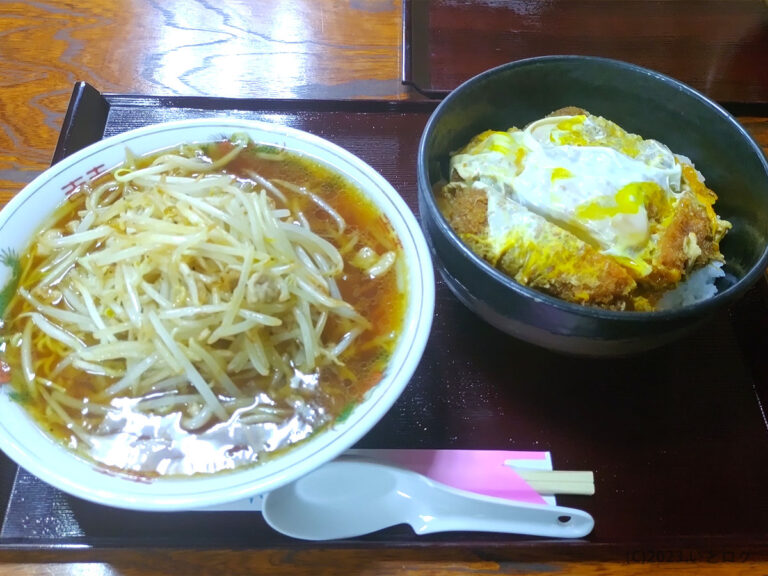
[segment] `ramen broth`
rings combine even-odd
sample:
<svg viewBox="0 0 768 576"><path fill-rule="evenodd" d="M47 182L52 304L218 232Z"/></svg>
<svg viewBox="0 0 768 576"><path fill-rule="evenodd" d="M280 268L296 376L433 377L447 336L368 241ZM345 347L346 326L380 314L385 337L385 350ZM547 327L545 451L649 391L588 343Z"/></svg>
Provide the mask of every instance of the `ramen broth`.
<svg viewBox="0 0 768 576"><path fill-rule="evenodd" d="M249 329L248 337L264 344L264 356L272 359L274 369L254 368L253 350L236 352L239 335L209 343L209 332L187 337L174 335L214 394L212 410L199 396L197 386L183 371L146 386L141 380L125 387L132 369L139 370L147 355L107 358L99 363L66 360L71 350L37 312L44 304L70 314L78 305L91 311L94 295L67 292L58 280L43 290L37 284L48 271L40 268L50 255L37 238L66 235L87 216L86 198L101 188L102 211L121 198L114 171L79 189L55 214L20 258L21 276L17 292L5 312L2 330L4 360L9 367L15 396L47 432L83 456L119 472L140 476L208 474L257 464L293 446L343 418L382 377L402 327L406 304L404 269L399 243L387 219L352 183L320 163L279 148L257 145L243 138L186 146L139 159L128 155L125 165L134 172L153 167L168 153L212 165L229 154L234 157L214 173L231 176L244 194L266 194L280 220L307 229L332 245L343 258L343 270L329 281L337 290L335 298L346 303L339 315L313 308L311 330L320 331L319 341L326 346L311 363L308 352L296 343L282 341L280 331L297 313L284 309L282 320L274 320L271 307L263 314L281 325L257 325ZM214 309L222 295L234 298L241 285L240 273L223 265L210 287L171 287L169 294L186 295L172 304L178 309L190 306L190 291L207 290L213 295L206 305ZM176 312L161 309L147 321L148 299L136 303L142 322L163 331L163 320ZM86 347L105 343L64 323L61 329ZM128 327L117 327L109 344L116 348L139 345L125 341ZM130 301L123 306L108 307L102 315L129 314ZM109 236L93 241L88 253L97 252L109 244ZM137 282L162 285L157 270ZM211 276L210 271L196 271L193 259L183 272ZM108 225L123 226L119 216ZM294 306L309 309L306 303L297 301ZM259 310L250 310L249 316L259 317ZM191 170L192 178L204 178Z"/></svg>

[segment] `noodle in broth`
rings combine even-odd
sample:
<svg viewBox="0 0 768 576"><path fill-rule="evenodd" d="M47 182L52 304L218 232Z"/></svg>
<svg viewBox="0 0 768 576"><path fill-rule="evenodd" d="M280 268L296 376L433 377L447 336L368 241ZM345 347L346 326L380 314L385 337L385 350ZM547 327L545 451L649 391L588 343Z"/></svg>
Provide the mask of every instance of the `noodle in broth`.
<svg viewBox="0 0 768 576"><path fill-rule="evenodd" d="M385 218L345 179L319 164L279 148L257 145L239 135L226 141L184 146L145 158L128 157L123 166L76 193L36 238L22 258L18 291L5 313L3 333L5 356L17 395L48 431L82 454L114 469L144 476L210 473L252 464L307 438L344 415L380 378L400 330L405 308L399 243Z"/></svg>

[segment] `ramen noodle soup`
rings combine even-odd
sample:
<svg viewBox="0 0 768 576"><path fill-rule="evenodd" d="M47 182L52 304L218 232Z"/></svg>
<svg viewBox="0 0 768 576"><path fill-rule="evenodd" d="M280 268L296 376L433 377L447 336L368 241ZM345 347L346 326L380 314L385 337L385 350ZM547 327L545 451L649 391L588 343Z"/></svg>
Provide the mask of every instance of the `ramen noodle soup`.
<svg viewBox="0 0 768 576"><path fill-rule="evenodd" d="M83 456L117 472L144 477L210 474L260 463L341 420L382 377L403 325L406 306L405 275L399 242L385 217L353 184L324 165L281 148L255 144L243 135L226 140L178 147L140 159L128 153L123 165L78 190L41 230L21 257L6 254L19 279L3 317L2 352L15 397L49 434Z"/></svg>

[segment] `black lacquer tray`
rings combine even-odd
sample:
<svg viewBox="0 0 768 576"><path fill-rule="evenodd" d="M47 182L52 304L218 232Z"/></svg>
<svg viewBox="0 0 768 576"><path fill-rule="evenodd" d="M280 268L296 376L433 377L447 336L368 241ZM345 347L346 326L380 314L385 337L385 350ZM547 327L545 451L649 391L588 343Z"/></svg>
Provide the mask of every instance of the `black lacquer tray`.
<svg viewBox="0 0 768 576"><path fill-rule="evenodd" d="M671 551L682 559L768 557L768 424L764 410L768 396L768 285L764 277L742 300L681 341L652 352L624 359L586 359L557 355L513 339L484 324L464 308L438 277L434 328L418 370L400 400L357 447L389 448L549 450L556 468L595 471L596 495L561 497L558 502L589 511L597 521L593 533L580 541L557 541L497 534L455 533L418 537L403 525L350 541L330 543L335 546L493 545L539 550L543 558L556 553L589 556L591 549L620 558ZM53 162L105 136L152 123L178 119L223 115L282 123L317 134L350 150L378 169L416 210L416 152L421 132L436 103L432 101L389 102L385 101L236 100L188 97L151 97L102 94L83 83L76 85ZM186 547L262 548L306 545L274 533L256 512L143 513L109 508L70 497L41 482L0 454L0 547Z"/></svg>

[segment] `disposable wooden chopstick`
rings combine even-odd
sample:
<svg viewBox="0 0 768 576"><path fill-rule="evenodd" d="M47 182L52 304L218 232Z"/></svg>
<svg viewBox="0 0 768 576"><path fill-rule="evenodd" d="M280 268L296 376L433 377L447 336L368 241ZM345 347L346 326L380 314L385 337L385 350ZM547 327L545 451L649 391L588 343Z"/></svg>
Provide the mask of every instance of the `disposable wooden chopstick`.
<svg viewBox="0 0 768 576"><path fill-rule="evenodd" d="M542 495L568 494L577 495L591 495L595 494L594 475L592 471L571 471L526 469L514 467L514 471L535 490Z"/></svg>

